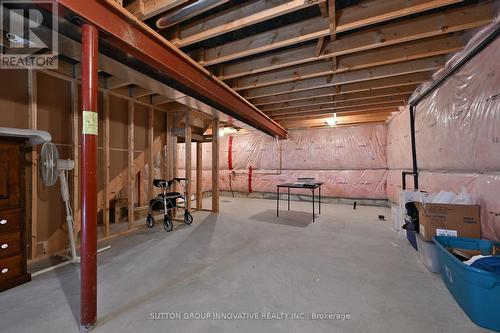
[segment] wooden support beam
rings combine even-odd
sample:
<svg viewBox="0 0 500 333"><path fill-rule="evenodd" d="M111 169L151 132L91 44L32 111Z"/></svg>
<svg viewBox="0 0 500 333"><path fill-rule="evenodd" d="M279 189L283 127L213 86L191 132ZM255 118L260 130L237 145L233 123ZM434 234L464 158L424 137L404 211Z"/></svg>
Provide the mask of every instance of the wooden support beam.
<svg viewBox="0 0 500 333"><path fill-rule="evenodd" d="M280 103L297 102L327 95L340 95L364 92L365 93L369 93L373 92L375 94L382 89L392 88L413 86L421 83L430 81L432 78L433 71L429 71L427 72L415 73L386 78L341 85L338 91L332 91L332 87L322 87L309 90L305 90L283 94L276 96L267 96L265 97L252 99L252 103L259 107Z"/></svg>
<svg viewBox="0 0 500 333"><path fill-rule="evenodd" d="M435 70L443 67L445 63L444 57L440 56L426 58L387 65L383 65L368 69L364 69L337 74L330 80L326 77L319 77L293 82L241 91L240 95L250 100L259 98L309 90L326 87L331 87L344 84L367 81L413 73L423 72Z"/></svg>
<svg viewBox="0 0 500 333"><path fill-rule="evenodd" d="M103 201L102 205L103 209L104 237L108 237L110 234L110 166L111 161L110 152L110 98L109 94L106 90L103 94L103 120L104 124L103 137L103 161L104 165L103 172Z"/></svg>
<svg viewBox="0 0 500 333"><path fill-rule="evenodd" d="M282 27L245 38L240 39L217 46L205 49L203 62L198 60L200 65L205 66L210 66L270 51L300 43L311 41L328 35L327 24L328 19L318 18L313 18Z"/></svg>
<svg viewBox="0 0 500 333"><path fill-rule="evenodd" d="M341 118L337 117L337 124L334 126L337 127L350 126L360 124L382 124L391 116L392 112L382 112L377 114L365 116L362 115L345 117ZM326 119L332 116L321 119L303 120L294 122L282 123L285 128L289 129L314 128L327 127L332 127L326 123Z"/></svg>
<svg viewBox="0 0 500 333"><path fill-rule="evenodd" d="M328 16L330 20L329 28L331 36L331 40L335 40L336 38L336 25L337 27L335 0L328 0Z"/></svg>
<svg viewBox="0 0 500 333"><path fill-rule="evenodd" d="M148 108L148 133L147 131L148 141L147 145L148 149L148 175L149 173L148 182L148 193L147 191L148 198L147 203L154 197L153 187L154 173L154 115L154 108Z"/></svg>
<svg viewBox="0 0 500 333"><path fill-rule="evenodd" d="M397 109L388 109L386 110L383 109L379 110L371 110L370 112L363 114L348 115L342 116L337 113L337 125L341 125L346 123L350 123L354 120L359 123L362 122L385 121L393 112L397 112ZM302 125L306 124L310 125L315 124L319 124L323 125L326 121L332 117L332 114L326 114L322 115L283 120L284 121L279 121L286 127L293 125Z"/></svg>
<svg viewBox="0 0 500 333"><path fill-rule="evenodd" d="M347 108L340 110L333 108L329 110L328 109L315 111L310 111L306 113L300 114L294 114L272 117L277 121L284 122L302 119L315 119L321 116L328 117L332 117L333 113L337 113L337 115L342 113L355 112L359 112L364 111L367 113L378 112L381 110L388 112L394 112L398 111L399 106L404 106L400 103L388 103L382 104L377 105L367 106L363 107L359 107Z"/></svg>
<svg viewBox="0 0 500 333"><path fill-rule="evenodd" d="M411 95L412 94L402 94L404 95L399 95L383 97L375 97L361 100L347 101L336 101L314 104L304 105L299 107L282 109L271 111L267 111L266 114L271 117L275 118L281 115L298 114L305 113L309 111L330 110L338 110L340 111L345 108L350 108L355 107L362 108L368 105L375 105L387 103L392 104L401 105L405 105Z"/></svg>
<svg viewBox="0 0 500 333"><path fill-rule="evenodd" d="M176 136L173 136L173 143L172 141L173 146L172 173L172 178L178 177L178 159L179 153L178 140ZM174 192L178 192L178 187L177 183L174 183ZM173 209L173 217L174 219L177 215L177 209Z"/></svg>
<svg viewBox="0 0 500 333"><path fill-rule="evenodd" d="M134 161L134 103L133 101L128 101L128 224L127 226L129 230L133 227L134 219L135 182Z"/></svg>
<svg viewBox="0 0 500 333"><path fill-rule="evenodd" d="M372 110L368 112L364 113L357 112L341 114L337 114L337 125L343 125L349 123L375 122L384 121L394 112L398 110L390 109L381 109L379 110ZM291 119L280 121L287 128L300 126L304 127L315 126L321 126L325 125L327 120L332 117L332 114L326 114L324 115L311 117L307 118L299 119Z"/></svg>
<svg viewBox="0 0 500 333"><path fill-rule="evenodd" d="M193 133L191 133L191 140L194 141L198 142L202 142L206 141L204 136L199 134ZM185 138L185 128L175 128L174 130L173 128L173 133L178 137Z"/></svg>
<svg viewBox="0 0 500 333"><path fill-rule="evenodd" d="M336 63L332 66L331 61L321 61L283 69L263 74L253 75L233 80L227 83L237 91L269 86L283 83L300 81L301 80L330 75L334 75L345 72L380 66L441 55L461 50L465 44L461 37L454 35L449 36L427 39L385 47L374 50L361 52L351 55L334 58Z"/></svg>
<svg viewBox="0 0 500 333"><path fill-rule="evenodd" d="M413 1L401 0L365 0L353 6L349 6L338 12L338 16L336 22L335 32L339 33L386 21L426 11L442 7L453 4L462 2L464 0L417 0Z"/></svg>
<svg viewBox="0 0 500 333"><path fill-rule="evenodd" d="M202 158L203 150L203 143L201 142L197 142L196 145L196 210L201 210L203 205L202 206L203 194L203 161L202 163L203 156Z"/></svg>
<svg viewBox="0 0 500 333"><path fill-rule="evenodd" d="M334 57L415 40L476 28L490 23L493 19L494 8L492 2L483 2L477 5L448 9L439 12L389 23L380 27L364 29L360 31L337 37L336 41L330 41L326 43L324 52L320 56L321 60ZM324 19L310 19L295 25L286 26L270 33L266 33L249 37L215 47L206 49L204 62L198 62L204 66L210 66L260 53L269 51L301 42L304 38L310 40L329 35L328 21ZM309 44L253 58L250 60L238 61L223 65L223 74L218 77L224 80L231 79L247 75L260 73L311 62L319 60L316 54L316 45ZM317 30L324 32L319 34Z"/></svg>
<svg viewBox="0 0 500 333"><path fill-rule="evenodd" d="M37 148L33 146L31 153L31 166L30 170L31 186L31 193L29 197L31 202L29 216L31 220L31 240L30 244L31 248L31 258L33 259L37 257L38 229L38 155ZM37 91L38 93L37 84L37 72L32 69L27 70L28 76L28 125L30 129L36 130L38 127L38 118Z"/></svg>
<svg viewBox="0 0 500 333"><path fill-rule="evenodd" d="M405 96L412 94L418 85L416 84L407 86L386 88L370 91L365 91L339 95L340 94L330 93L305 99L297 100L298 101L281 102L260 106L261 111L265 112L265 113L274 111L287 110L310 105L320 105L326 103L340 102L357 101L361 102L370 99L380 97L386 97L395 96L393 97Z"/></svg>
<svg viewBox="0 0 500 333"><path fill-rule="evenodd" d="M281 1L285 3L273 7L273 3L266 0L258 0L239 5L224 12L215 14L206 18L196 21L192 24L185 27L181 27L179 31L178 38L171 40L174 45L180 48L211 38L252 25L311 6L326 0L307 1L299 0Z"/></svg>
<svg viewBox="0 0 500 333"><path fill-rule="evenodd" d="M213 119L212 124L212 212L219 213L219 119Z"/></svg>
<svg viewBox="0 0 500 333"><path fill-rule="evenodd" d="M174 126L174 114L167 113L167 122L166 151L167 149L166 156L166 161L163 162L167 164L167 179L171 179L174 178L174 155L175 157L174 150L174 136L173 132Z"/></svg>
<svg viewBox="0 0 500 333"><path fill-rule="evenodd" d="M192 170L191 137L192 133L191 124L191 110L187 110L185 114L185 168L186 188L186 195L187 199L185 204L187 212L191 212L191 204L192 186L191 182L192 178Z"/></svg>
<svg viewBox="0 0 500 333"><path fill-rule="evenodd" d="M78 82L74 80L70 81L71 111L72 142L72 158L74 162L74 168L72 171L72 205L73 213L75 242L78 241L78 234L81 229L80 196L80 144L79 142L81 133L79 125L80 112L79 93L79 89Z"/></svg>
<svg viewBox="0 0 500 333"><path fill-rule="evenodd" d="M315 53L316 57L318 57L323 53L324 49L325 41L325 37L320 37L318 40Z"/></svg>

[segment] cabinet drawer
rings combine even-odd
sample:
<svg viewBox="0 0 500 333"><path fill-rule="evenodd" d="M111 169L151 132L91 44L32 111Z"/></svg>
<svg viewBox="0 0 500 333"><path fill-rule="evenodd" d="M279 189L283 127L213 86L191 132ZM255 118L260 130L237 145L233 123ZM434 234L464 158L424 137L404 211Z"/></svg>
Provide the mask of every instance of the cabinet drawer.
<svg viewBox="0 0 500 333"><path fill-rule="evenodd" d="M15 255L21 254L21 235L19 231L14 233L6 234L0 234L0 259Z"/></svg>
<svg viewBox="0 0 500 333"><path fill-rule="evenodd" d="M21 222L23 218L23 209L10 209L8 210L0 210L0 234L3 234L20 230Z"/></svg>
<svg viewBox="0 0 500 333"><path fill-rule="evenodd" d="M6 259L0 259L0 282L3 282L19 276L20 274L21 276L22 266L22 256L17 256Z"/></svg>

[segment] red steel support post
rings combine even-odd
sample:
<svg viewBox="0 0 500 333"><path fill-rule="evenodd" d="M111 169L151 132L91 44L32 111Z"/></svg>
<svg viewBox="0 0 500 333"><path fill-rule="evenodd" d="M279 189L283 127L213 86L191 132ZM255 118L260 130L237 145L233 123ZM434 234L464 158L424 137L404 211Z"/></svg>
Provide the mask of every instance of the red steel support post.
<svg viewBox="0 0 500 333"><path fill-rule="evenodd" d="M81 331L89 331L95 326L97 315L97 137L98 131L97 127L98 121L97 105L98 91L98 29L93 25L85 23L82 27L82 56L81 67L82 77L81 81L82 97L82 143L81 166L81 228L82 232L81 239L81 292L80 327Z"/></svg>

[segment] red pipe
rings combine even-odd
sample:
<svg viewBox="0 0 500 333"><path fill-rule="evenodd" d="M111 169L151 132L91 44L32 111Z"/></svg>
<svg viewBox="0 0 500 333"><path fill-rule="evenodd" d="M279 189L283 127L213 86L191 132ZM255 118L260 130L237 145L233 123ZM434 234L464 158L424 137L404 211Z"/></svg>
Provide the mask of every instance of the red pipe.
<svg viewBox="0 0 500 333"><path fill-rule="evenodd" d="M229 136L228 143L228 169L231 170L233 169L232 158L232 151L233 137L231 136Z"/></svg>
<svg viewBox="0 0 500 333"><path fill-rule="evenodd" d="M85 23L82 27L82 56L81 67L82 77L81 81L82 97L82 137L81 172L81 246L81 316L80 320L81 330L86 331L90 330L95 326L97 315L97 125L98 121L97 110L98 74L98 29L93 25Z"/></svg>
<svg viewBox="0 0 500 333"><path fill-rule="evenodd" d="M251 166L249 167L248 176L248 192L251 193L252 193L252 179L253 167Z"/></svg>

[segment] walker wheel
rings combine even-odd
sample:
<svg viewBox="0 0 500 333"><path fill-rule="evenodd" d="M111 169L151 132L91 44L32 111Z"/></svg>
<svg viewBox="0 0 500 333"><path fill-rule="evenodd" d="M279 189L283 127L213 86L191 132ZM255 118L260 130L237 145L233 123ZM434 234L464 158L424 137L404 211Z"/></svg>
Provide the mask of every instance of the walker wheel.
<svg viewBox="0 0 500 333"><path fill-rule="evenodd" d="M152 215L148 214L146 220L146 224L148 228L153 228L155 223L154 219Z"/></svg>
<svg viewBox="0 0 500 333"><path fill-rule="evenodd" d="M171 232L173 229L173 223L171 218L167 216L165 216L164 219L164 228L166 232Z"/></svg>
<svg viewBox="0 0 500 333"><path fill-rule="evenodd" d="M191 214L189 212L185 212L184 216L184 220L185 224L189 225L193 222L193 218Z"/></svg>

